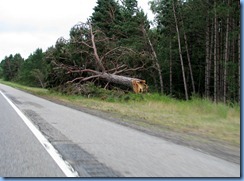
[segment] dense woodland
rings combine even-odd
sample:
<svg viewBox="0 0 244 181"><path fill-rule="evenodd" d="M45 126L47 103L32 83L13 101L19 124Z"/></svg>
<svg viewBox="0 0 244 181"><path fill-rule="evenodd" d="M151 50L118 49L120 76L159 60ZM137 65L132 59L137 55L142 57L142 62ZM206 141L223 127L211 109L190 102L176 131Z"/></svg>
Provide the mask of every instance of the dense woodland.
<svg viewBox="0 0 244 181"><path fill-rule="evenodd" d="M45 52L38 48L25 60L18 54L7 56L0 62L0 77L9 81L16 81L26 85L61 90L66 87L81 89L86 85L90 84L107 89L118 89L126 91L133 91L129 83L133 77L139 80L146 80L150 92L156 92L178 98L188 100L193 95L211 99L215 102L240 102L240 1L232 0L153 0L149 2L151 9L155 15L154 21L150 22L145 13L138 5L136 0L98 0L91 17L85 22L79 23L71 28L69 39L59 38L54 46L50 46Z"/></svg>

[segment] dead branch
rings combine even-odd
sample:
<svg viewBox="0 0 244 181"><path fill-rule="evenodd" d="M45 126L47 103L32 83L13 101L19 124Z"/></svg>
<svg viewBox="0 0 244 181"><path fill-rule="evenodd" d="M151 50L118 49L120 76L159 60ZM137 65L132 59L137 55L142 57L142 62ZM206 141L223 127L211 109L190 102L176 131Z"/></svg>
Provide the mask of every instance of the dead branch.
<svg viewBox="0 0 244 181"><path fill-rule="evenodd" d="M100 42L104 42L109 44L109 38L105 37L105 34L99 30L93 30L92 23L86 24L82 24L82 23L74 27L76 32L74 32L82 35L72 37L73 39L68 43L75 43L84 45L89 49L93 49L92 53L86 50L80 49L74 50L75 52L79 51L88 53L87 54L85 66L77 67L72 59L68 60L73 55L67 52L63 58L65 60L61 62L73 62L73 65L68 65L57 61L62 59L61 57L51 58L53 63L57 69L62 69L66 71L66 74L74 74L78 73L79 75L71 80L66 83L82 82L94 80L101 79L107 82L121 85L132 88L136 93L143 92L147 91L148 87L145 80L119 75L118 74L140 70L144 68L145 64L143 61L140 67L130 68L125 64L121 64L119 61L124 55L129 54L141 55L131 49L126 47L119 47L111 48L105 45L105 49L103 51L106 49L105 53L98 54L96 43ZM114 57L115 61L107 62L112 58L110 57ZM97 66L97 69L92 68L95 62ZM61 43L65 40L61 39ZM88 74L82 74L86 72ZM74 38L77 37L77 39Z"/></svg>
<svg viewBox="0 0 244 181"><path fill-rule="evenodd" d="M94 51L94 55L96 59L97 63L101 69L103 73L104 71L105 73L105 69L101 61L101 60L98 55L96 46L95 41L95 37L93 33L93 29L91 23L90 24L90 31L91 35L92 45Z"/></svg>

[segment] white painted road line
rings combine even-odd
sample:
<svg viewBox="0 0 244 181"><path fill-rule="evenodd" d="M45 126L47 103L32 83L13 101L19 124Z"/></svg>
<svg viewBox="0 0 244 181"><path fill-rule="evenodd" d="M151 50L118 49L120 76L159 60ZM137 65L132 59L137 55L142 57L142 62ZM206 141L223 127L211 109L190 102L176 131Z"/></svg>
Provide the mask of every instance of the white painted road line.
<svg viewBox="0 0 244 181"><path fill-rule="evenodd" d="M18 109L4 93L0 91L0 93L8 102L21 118L28 127L39 141L46 150L54 160L67 177L79 177L78 172L74 170L70 164L62 158L62 157L58 152L39 130L35 127L31 121Z"/></svg>

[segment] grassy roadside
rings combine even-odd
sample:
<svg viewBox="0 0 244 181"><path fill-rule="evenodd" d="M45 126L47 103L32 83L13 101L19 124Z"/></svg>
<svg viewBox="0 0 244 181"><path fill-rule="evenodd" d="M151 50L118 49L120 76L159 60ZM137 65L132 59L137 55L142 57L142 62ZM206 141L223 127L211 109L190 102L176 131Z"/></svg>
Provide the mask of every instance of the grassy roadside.
<svg viewBox="0 0 244 181"><path fill-rule="evenodd" d="M230 107L223 104L214 104L210 101L202 99L194 98L190 101L182 101L173 99L166 96L160 96L156 94L149 94L141 95L129 94L130 99L128 101L104 100L96 98L88 98L80 96L69 96L56 92L45 89L35 88L28 87L14 83L0 80L1 83L20 89L45 98L59 100L70 104L107 112L119 115L123 120L123 121L132 123L142 127L157 127L157 129L174 131L180 133L185 133L202 137L209 138L209 139L222 141L235 146L240 146L240 107L237 105Z"/></svg>

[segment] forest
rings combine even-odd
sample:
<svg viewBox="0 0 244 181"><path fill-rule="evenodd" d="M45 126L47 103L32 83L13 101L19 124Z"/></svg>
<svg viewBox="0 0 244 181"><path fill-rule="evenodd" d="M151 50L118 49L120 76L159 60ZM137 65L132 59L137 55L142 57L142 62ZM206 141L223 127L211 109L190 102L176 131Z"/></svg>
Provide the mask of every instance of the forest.
<svg viewBox="0 0 244 181"><path fill-rule="evenodd" d="M50 46L46 51L38 48L25 59L17 52L5 57L0 64L0 78L30 86L57 90L65 93L82 94L87 94L91 85L104 89L140 93L146 92L163 94L180 99L189 100L193 95L209 99L216 103L220 102L227 103L232 102L240 104L240 1L231 0L149 0L150 7L155 16L153 22L149 21L146 14L138 5L137 0L97 0L97 4L87 22L81 22L70 28L69 39L59 38L54 45ZM134 83L138 86L136 90Z"/></svg>

